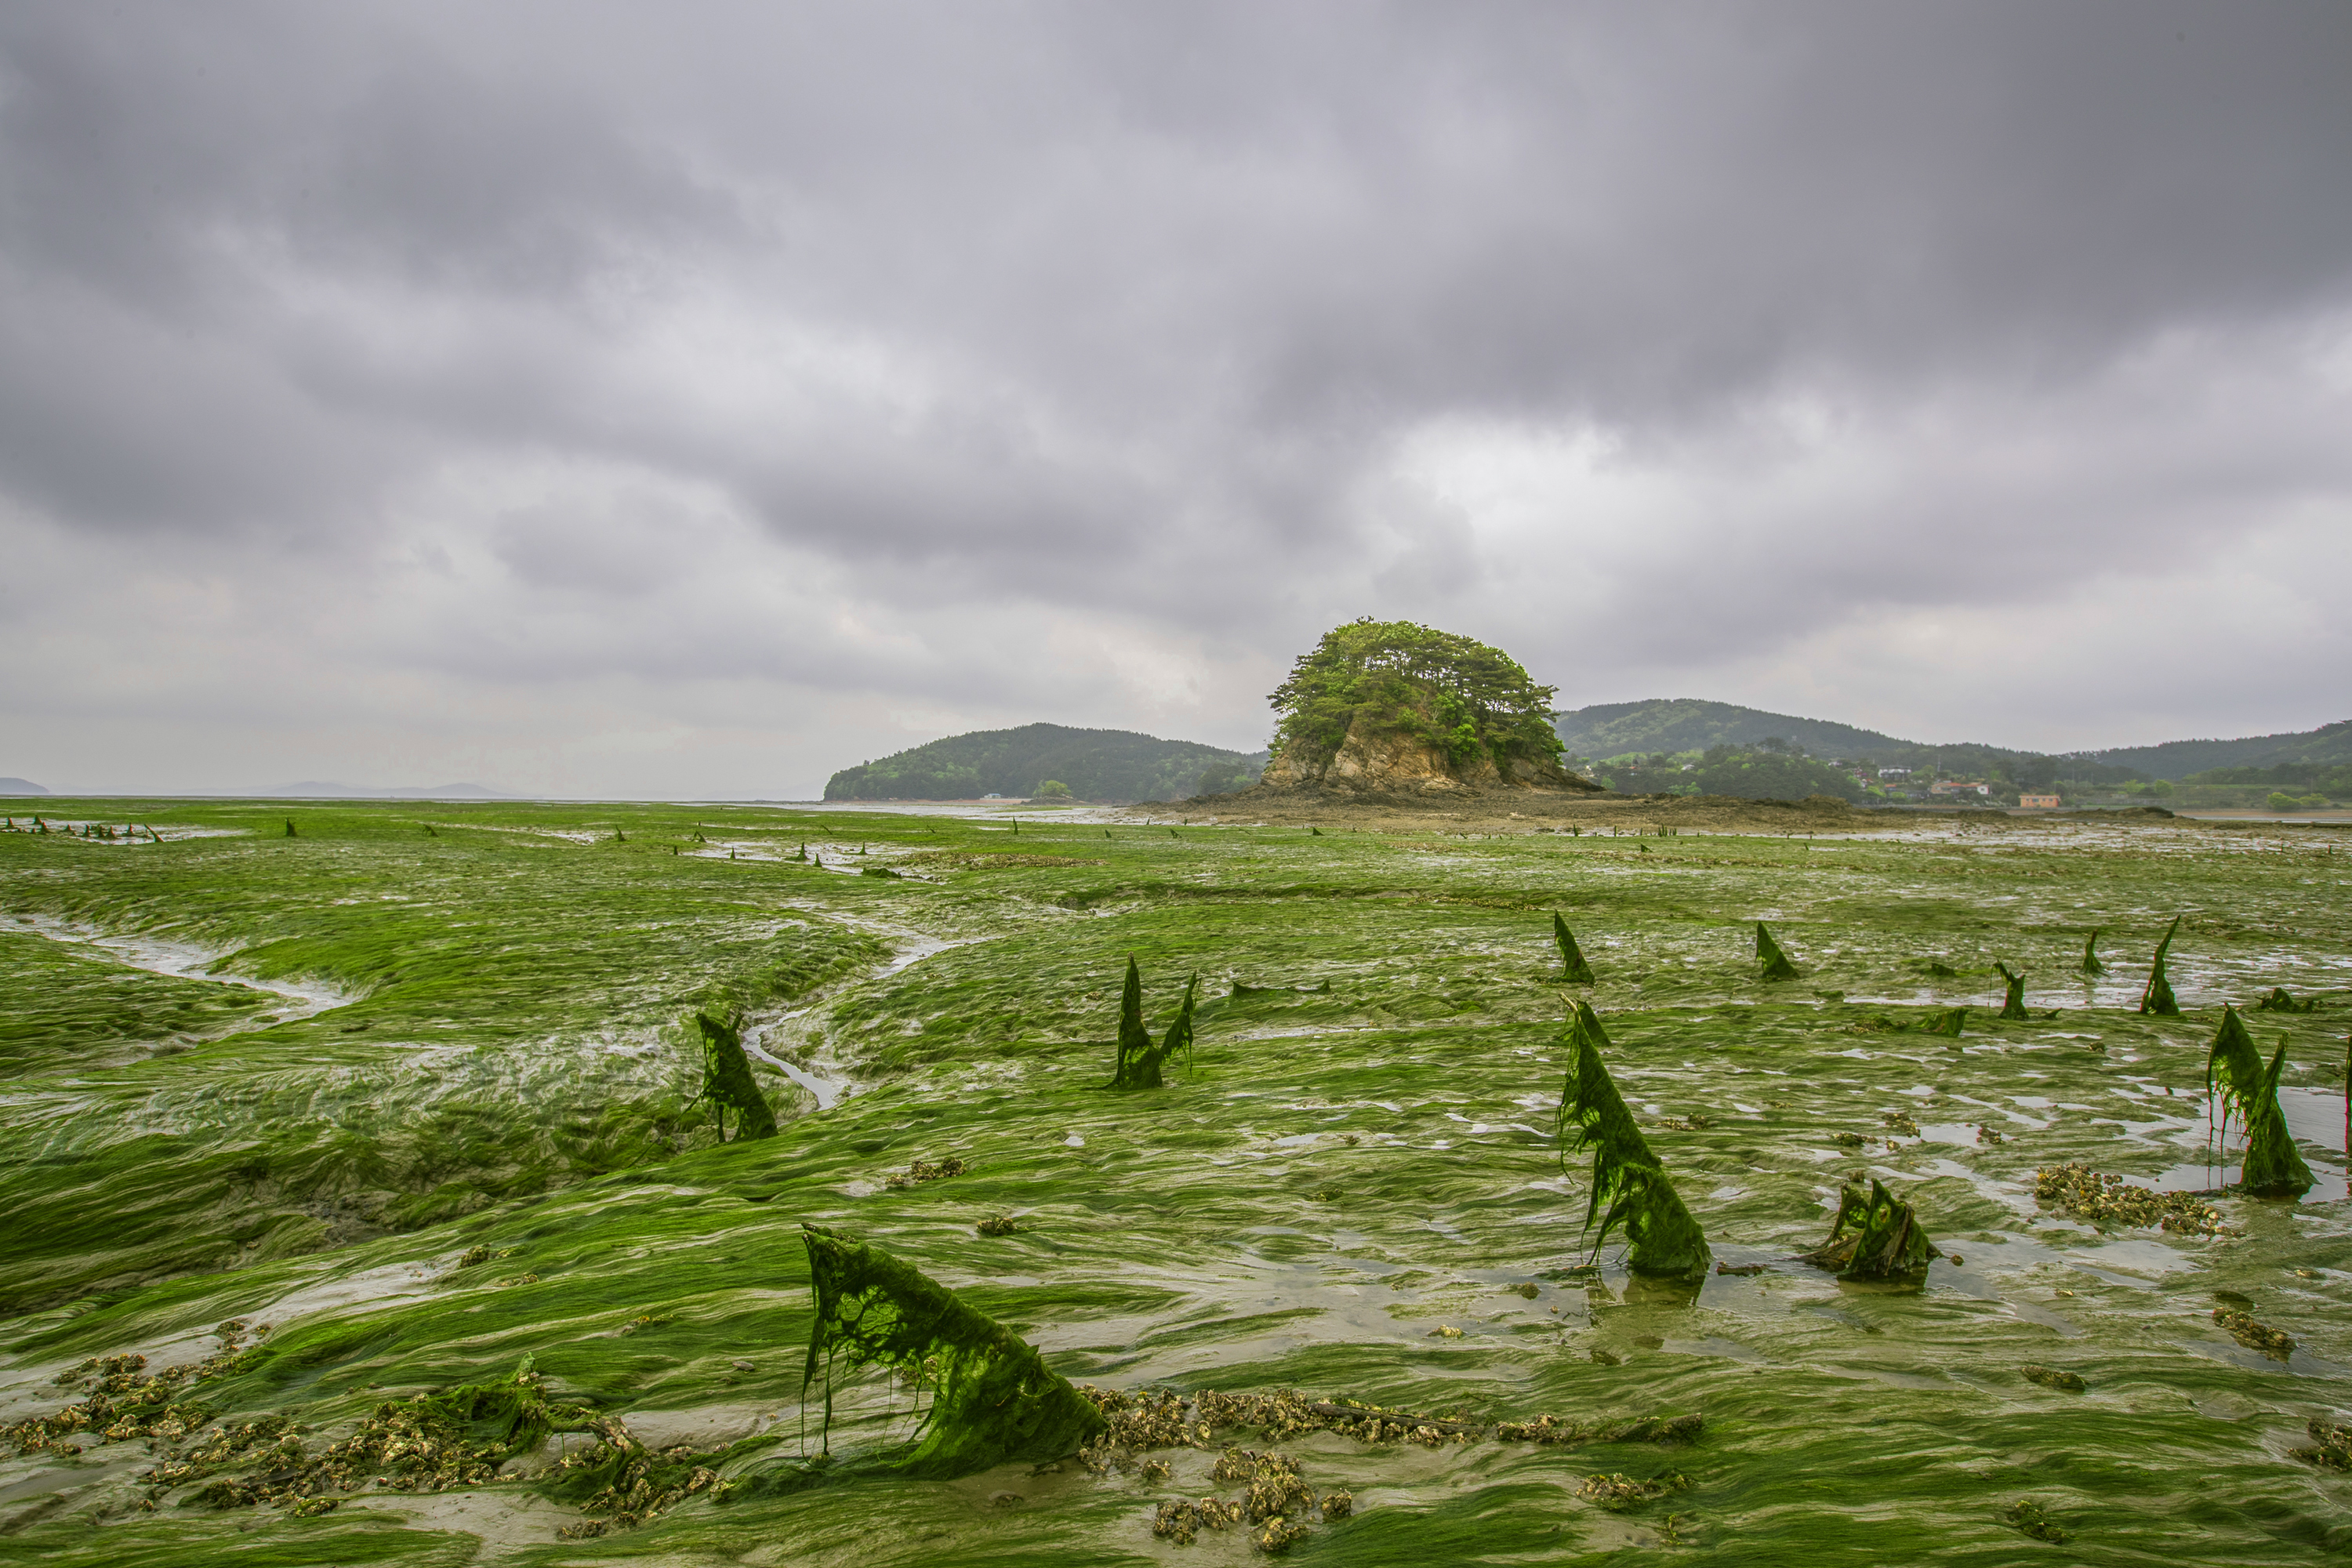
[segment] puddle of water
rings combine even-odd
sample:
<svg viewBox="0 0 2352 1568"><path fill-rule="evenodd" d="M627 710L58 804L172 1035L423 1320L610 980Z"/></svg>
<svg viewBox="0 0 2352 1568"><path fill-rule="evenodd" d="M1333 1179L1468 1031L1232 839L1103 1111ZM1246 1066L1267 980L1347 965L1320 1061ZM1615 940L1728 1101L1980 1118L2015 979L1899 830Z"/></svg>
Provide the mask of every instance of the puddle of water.
<svg viewBox="0 0 2352 1568"><path fill-rule="evenodd" d="M2191 1193L2220 1192L2242 1180L2242 1167L2236 1163L2218 1165L2199 1163L2172 1165L2147 1184L2159 1193L2187 1192ZM2298 1201L2308 1204L2325 1204L2343 1201L2352 1196L2352 1185L2343 1173L2313 1166L2315 1184Z"/></svg>

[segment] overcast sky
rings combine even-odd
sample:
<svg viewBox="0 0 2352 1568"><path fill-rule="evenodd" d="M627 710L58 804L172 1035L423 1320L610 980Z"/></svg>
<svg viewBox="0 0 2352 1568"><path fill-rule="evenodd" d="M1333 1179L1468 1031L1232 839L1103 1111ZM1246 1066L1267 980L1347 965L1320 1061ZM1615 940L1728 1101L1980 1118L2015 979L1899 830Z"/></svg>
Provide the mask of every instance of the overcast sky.
<svg viewBox="0 0 2352 1568"><path fill-rule="evenodd" d="M2308 728L2352 713L2352 5L2103 4L1113 5L128 4L21 0L0 15L0 769L62 789L158 790L319 779L583 795L812 796L833 770L951 732L1044 720L1258 747L1270 689L1325 628L1360 615L1419 620L1498 644L1574 706L1657 696L1709 697L1935 739L2059 749Z"/></svg>

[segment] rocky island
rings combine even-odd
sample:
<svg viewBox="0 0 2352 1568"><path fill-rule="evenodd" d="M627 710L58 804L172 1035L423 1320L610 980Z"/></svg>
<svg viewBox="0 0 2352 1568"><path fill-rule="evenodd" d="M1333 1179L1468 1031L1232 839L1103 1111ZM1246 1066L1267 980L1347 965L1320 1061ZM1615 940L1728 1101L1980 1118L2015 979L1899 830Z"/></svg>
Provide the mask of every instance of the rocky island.
<svg viewBox="0 0 2352 1568"><path fill-rule="evenodd" d="M1580 796L1601 793L1599 786L1564 770L1550 707L1558 688L1538 685L1505 652L1470 638L1409 622L1377 622L1365 618L1333 629L1297 661L1289 678L1269 699L1280 714L1271 760L1256 789L1245 793L1253 802L1314 796L1369 804L1463 800L1500 792L1547 792Z"/></svg>

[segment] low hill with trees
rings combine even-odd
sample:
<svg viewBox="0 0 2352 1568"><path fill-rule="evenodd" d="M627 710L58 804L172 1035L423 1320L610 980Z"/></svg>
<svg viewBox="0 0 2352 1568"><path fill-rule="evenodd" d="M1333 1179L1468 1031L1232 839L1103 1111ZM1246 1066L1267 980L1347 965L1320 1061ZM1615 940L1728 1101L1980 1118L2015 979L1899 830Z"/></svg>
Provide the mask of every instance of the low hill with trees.
<svg viewBox="0 0 2352 1568"><path fill-rule="evenodd" d="M1706 751L1717 746L1750 747L1771 737L1786 741L1811 755L1825 758L1854 758L1917 749L1917 743L1849 725L1691 698L1593 705L1559 716L1556 729L1567 751L1580 757L1600 758Z"/></svg>
<svg viewBox="0 0 2352 1568"><path fill-rule="evenodd" d="M1249 754L1194 742L1167 740L1138 732L1034 723L1014 729L976 731L944 739L835 773L824 792L825 800L940 800L982 798L991 794L1020 797L1047 795L1095 801L1125 802L1228 793L1255 783L1266 753Z"/></svg>
<svg viewBox="0 0 2352 1568"><path fill-rule="evenodd" d="M2143 747L2115 748L2086 754L2103 763L2134 768L2154 778L2178 781L2217 770L2338 769L2352 765L2352 719L2331 723L2310 731L2279 733L2230 740L2186 740ZM2310 782L2282 775L2278 783Z"/></svg>
<svg viewBox="0 0 2352 1568"><path fill-rule="evenodd" d="M2311 731L2051 754L1971 742L1930 744L1831 721L1694 699L1594 705L1561 715L1557 721L1569 765L1623 793L1698 793L1787 799L1819 792L1859 802L1875 793L1862 779L1901 779L1888 788L1898 797L1936 778L1982 781L1996 799L2055 790L2074 799L2121 792L2200 805L2264 804L2273 791L2298 799L2343 798L2352 769L2352 721L2335 722Z"/></svg>

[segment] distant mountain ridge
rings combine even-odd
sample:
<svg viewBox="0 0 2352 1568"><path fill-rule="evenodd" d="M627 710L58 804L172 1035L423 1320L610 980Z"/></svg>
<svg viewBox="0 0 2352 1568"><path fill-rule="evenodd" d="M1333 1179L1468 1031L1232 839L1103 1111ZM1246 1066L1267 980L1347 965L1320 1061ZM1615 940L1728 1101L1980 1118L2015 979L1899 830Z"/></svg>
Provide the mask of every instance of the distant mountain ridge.
<svg viewBox="0 0 2352 1568"><path fill-rule="evenodd" d="M825 787L825 800L939 800L1033 795L1046 780L1062 783L1079 799L1110 801L1187 798L1199 791L1202 777L1255 779L1266 753L1244 753L1196 742L1165 740L1139 732L1036 723L1008 730L977 731L949 737L835 773Z"/></svg>
<svg viewBox="0 0 2352 1568"><path fill-rule="evenodd" d="M1834 721L1808 719L1703 700L1674 699L1594 705L1560 716L1554 725L1570 752L1589 758L1607 758L1635 752L1700 751L1720 744L1748 746L1770 737L1784 739L1820 757L1859 756L1888 751L1915 749L1917 743Z"/></svg>
<svg viewBox="0 0 2352 1568"><path fill-rule="evenodd" d="M2326 766L2352 763L2352 719L2325 725L2311 731L2289 732L2230 740L2186 740L2143 747L2114 748L2086 754L2105 763L2137 768L2158 778L2174 779L2216 768L2270 767L2296 763Z"/></svg>
<svg viewBox="0 0 2352 1568"><path fill-rule="evenodd" d="M328 781L303 781L247 792L205 792L235 794L252 798L452 798L509 799L513 797L474 783L458 783L436 786L353 786Z"/></svg>
<svg viewBox="0 0 2352 1568"><path fill-rule="evenodd" d="M1939 760L1948 766L1966 768L1979 760L2062 757L2126 775L2172 780L2217 767L2262 767L2291 763L2330 764L2352 763L2352 720L2331 723L2312 731L2225 740L2187 740L2141 746L2046 754L1977 742L1925 743L1837 722L1690 698L1592 705L1560 716L1555 725L1570 754L1595 759L1645 753L1702 751L1716 745L1752 746L1767 738L1782 738L1817 757L1872 761L1883 765L1916 765Z"/></svg>
<svg viewBox="0 0 2352 1568"><path fill-rule="evenodd" d="M22 778L11 777L0 777L0 795L19 796L37 796L47 795L52 793L47 788Z"/></svg>

